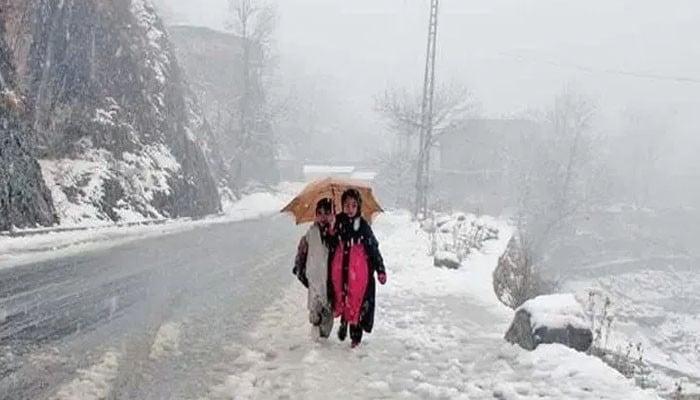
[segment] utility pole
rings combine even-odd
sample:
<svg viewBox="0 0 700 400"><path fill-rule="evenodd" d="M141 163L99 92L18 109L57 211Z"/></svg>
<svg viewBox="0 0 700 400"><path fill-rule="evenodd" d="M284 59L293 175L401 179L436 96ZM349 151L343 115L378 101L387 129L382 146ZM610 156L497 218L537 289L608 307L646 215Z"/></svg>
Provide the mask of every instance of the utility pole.
<svg viewBox="0 0 700 400"><path fill-rule="evenodd" d="M438 18L439 0L431 0L430 11L424 80L422 101L421 106L421 122L419 139L418 160L416 170L416 195L414 207L414 216L421 215L426 216L428 205L428 197L430 165L430 153L432 148L433 118L433 102L435 87L435 66L438 25Z"/></svg>

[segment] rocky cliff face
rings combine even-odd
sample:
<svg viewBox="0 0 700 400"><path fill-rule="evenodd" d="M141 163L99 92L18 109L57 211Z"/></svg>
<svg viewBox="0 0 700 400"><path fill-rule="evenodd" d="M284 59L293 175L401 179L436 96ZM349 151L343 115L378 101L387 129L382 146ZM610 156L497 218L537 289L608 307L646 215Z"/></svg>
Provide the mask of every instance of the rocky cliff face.
<svg viewBox="0 0 700 400"><path fill-rule="evenodd" d="M17 67L19 85L27 93L28 119L35 133L32 144L37 150L43 172L63 222L71 224L93 220L126 220L204 215L220 210L219 193L197 134L207 127L189 92L173 53L167 33L151 5L145 0L0 0L14 62Z"/></svg>
<svg viewBox="0 0 700 400"><path fill-rule="evenodd" d="M232 34L199 27L185 26L173 26L168 28L178 57L182 64L197 100L202 106L203 112L211 127L213 138L219 146L219 153L212 156L222 161L221 167L231 176L232 184L240 185L247 181L274 183L278 177L274 151L272 128L270 124L270 116L266 114L266 104L262 82L256 79L250 80L252 84L250 102L251 113L255 114L255 122L250 124L250 137L244 138L240 131L240 104L244 86L243 69L243 44L242 39ZM254 46L251 52L252 68L257 69L261 68L261 54ZM259 77L259 73L252 74Z"/></svg>
<svg viewBox="0 0 700 400"><path fill-rule="evenodd" d="M0 12L0 230L8 230L14 227L32 227L38 225L51 225L58 222L50 193L44 182L39 165L32 153L27 139L31 136L29 127L24 123L25 109L23 100L15 85L15 71L11 61L9 49L4 39L5 26Z"/></svg>

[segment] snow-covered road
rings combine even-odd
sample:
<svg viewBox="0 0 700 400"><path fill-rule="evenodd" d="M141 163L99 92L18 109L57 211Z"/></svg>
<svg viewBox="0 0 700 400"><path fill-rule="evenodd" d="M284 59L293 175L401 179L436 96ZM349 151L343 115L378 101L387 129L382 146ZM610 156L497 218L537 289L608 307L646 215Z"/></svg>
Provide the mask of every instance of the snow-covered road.
<svg viewBox="0 0 700 400"><path fill-rule="evenodd" d="M641 390L597 359L558 345L542 346L531 353L506 343L503 338L513 313L500 304L494 295L491 282L492 271L509 238L509 228L494 220L488 221L500 228L501 239L488 243L483 252L473 253L461 270L435 269L428 255L429 239L405 214L386 214L377 221L376 228L389 272L389 284L378 289L378 309L375 332L367 337L360 348L351 350L348 343L339 343L335 335L328 341L312 339L304 308L304 292L299 284L290 285L284 296L269 307L254 328L245 335L242 341L231 343L225 350L231 362L226 366L228 373L221 375L219 384L209 389L203 399L506 399L655 399L655 395Z"/></svg>

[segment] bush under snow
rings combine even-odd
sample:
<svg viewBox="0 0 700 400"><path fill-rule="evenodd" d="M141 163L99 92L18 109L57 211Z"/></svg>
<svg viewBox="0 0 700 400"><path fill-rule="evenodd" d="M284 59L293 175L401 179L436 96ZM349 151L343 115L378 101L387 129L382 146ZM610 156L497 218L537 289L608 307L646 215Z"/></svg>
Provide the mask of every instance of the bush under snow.
<svg viewBox="0 0 700 400"><path fill-rule="evenodd" d="M452 215L437 215L421 224L422 229L431 235L432 247L435 266L455 269L460 267L462 262L467 258L472 251L481 249L487 241L497 240L499 236L499 230L476 216L459 213Z"/></svg>

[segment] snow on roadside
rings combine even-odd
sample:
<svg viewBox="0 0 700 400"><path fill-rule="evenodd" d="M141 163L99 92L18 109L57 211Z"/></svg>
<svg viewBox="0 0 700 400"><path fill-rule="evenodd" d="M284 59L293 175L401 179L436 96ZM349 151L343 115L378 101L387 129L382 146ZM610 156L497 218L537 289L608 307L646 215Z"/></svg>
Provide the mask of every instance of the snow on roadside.
<svg viewBox="0 0 700 400"><path fill-rule="evenodd" d="M180 354L179 346L182 324L177 322L170 321L160 326L160 327L156 334L149 357L152 360L158 360L169 355L173 355L175 356Z"/></svg>
<svg viewBox="0 0 700 400"><path fill-rule="evenodd" d="M0 269L33 262L37 262L84 253L90 251L97 251L125 244L140 239L177 233L209 225L222 224L275 215L294 195L298 185L287 183L280 186L275 193L257 193L249 195L230 205L226 213L197 220L186 218L172 220L154 221L158 223L127 226L105 225L101 223L86 226L82 229L70 231L42 232L42 230L28 231L37 233L19 237L0 237Z"/></svg>
<svg viewBox="0 0 700 400"><path fill-rule="evenodd" d="M104 354L100 362L88 369L81 370L77 371L78 377L73 380L62 387L51 400L97 400L107 398L110 392L112 383L116 377L118 372L120 354L110 351Z"/></svg>
<svg viewBox="0 0 700 400"><path fill-rule="evenodd" d="M131 195L119 200L111 210L123 222L138 222L153 218L165 218L152 204L155 196L170 193L169 178L178 173L181 167L170 150L163 144L144 145L135 153L125 152L117 159L111 153L103 149L94 149L88 140L82 142L86 148L82 159L39 160L45 182L50 190L62 227L77 227L89 224L111 224L112 218L106 211L102 202L108 186L114 184Z"/></svg>
<svg viewBox="0 0 700 400"><path fill-rule="evenodd" d="M542 346L532 353L504 342L503 336L514 313L499 303L492 289L491 278L499 256L504 251L511 234L508 226L499 220L488 221L500 229L499 240L486 242L484 248L469 255L459 270L435 269L428 254L430 242L427 235L404 213L389 213L378 218L375 228L388 270L389 284L378 287L375 331L366 337L360 349L350 350L348 343L339 343L334 334L329 341L311 339L302 287L295 281L279 300L268 308L246 339L227 350L238 356L231 375L221 378L221 382L206 393L208 399L288 398L293 399L359 398L452 399L652 399L656 396L643 391L599 360L558 345Z"/></svg>
<svg viewBox="0 0 700 400"><path fill-rule="evenodd" d="M684 391L700 395L700 391L690 381L700 382L700 336L694 334L700 330L700 319L696 305L700 299L700 279L694 270L670 269L649 270L633 270L625 273L604 275L591 280L573 280L566 283L565 290L577 293L580 298L585 299L590 290L610 298L611 304L609 312L613 319L611 331L601 345L609 351L624 354L629 344L634 347L630 354L631 358L636 359L641 356L645 363L649 364L648 374L645 378L648 385L658 385L660 391L668 393L673 391L679 382L683 383ZM637 353L636 344L641 344L642 354Z"/></svg>
<svg viewBox="0 0 700 400"><path fill-rule="evenodd" d="M256 218L277 213L280 209L286 205L285 199L276 194L265 192L249 194L238 201L224 205L223 211L225 215L232 216L243 219Z"/></svg>
<svg viewBox="0 0 700 400"><path fill-rule="evenodd" d="M274 192L264 192L252 193L245 196L237 201L224 201L223 208L223 213L231 218L242 219L257 218L270 215L277 213L297 194L303 189L304 184L295 182L282 182L276 187Z"/></svg>

